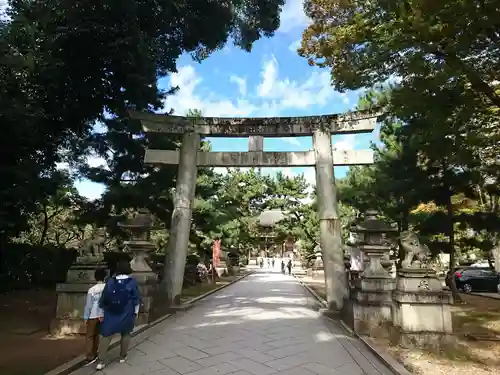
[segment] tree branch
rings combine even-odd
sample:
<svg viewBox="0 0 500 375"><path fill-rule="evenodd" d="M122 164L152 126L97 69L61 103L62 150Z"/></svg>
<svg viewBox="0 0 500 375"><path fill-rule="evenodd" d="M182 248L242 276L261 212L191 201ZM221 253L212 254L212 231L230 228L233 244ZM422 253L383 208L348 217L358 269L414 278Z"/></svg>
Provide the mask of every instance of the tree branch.
<svg viewBox="0 0 500 375"><path fill-rule="evenodd" d="M474 91L484 94L494 105L500 108L500 96L496 94L495 89L486 82L481 78L477 71L476 71L463 61L455 54L437 50L433 53L444 60L446 64L452 68L462 72L468 79Z"/></svg>

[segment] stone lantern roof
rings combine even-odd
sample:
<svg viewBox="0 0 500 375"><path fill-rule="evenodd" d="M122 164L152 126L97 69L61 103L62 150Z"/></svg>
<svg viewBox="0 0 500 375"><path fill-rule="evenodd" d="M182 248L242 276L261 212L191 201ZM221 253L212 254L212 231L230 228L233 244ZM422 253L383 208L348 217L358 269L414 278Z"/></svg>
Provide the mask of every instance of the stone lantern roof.
<svg viewBox="0 0 500 375"><path fill-rule="evenodd" d="M373 210L369 210L365 212L365 217L354 221L350 229L355 232L360 233L372 232L373 233L388 233L386 234L397 232L397 230L394 226L387 222L383 220L377 219L377 211Z"/></svg>

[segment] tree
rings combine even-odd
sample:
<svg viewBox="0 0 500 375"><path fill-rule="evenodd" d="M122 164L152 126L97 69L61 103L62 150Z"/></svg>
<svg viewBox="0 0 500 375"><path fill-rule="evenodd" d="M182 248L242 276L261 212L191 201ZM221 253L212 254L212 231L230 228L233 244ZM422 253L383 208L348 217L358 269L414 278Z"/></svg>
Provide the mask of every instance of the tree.
<svg viewBox="0 0 500 375"><path fill-rule="evenodd" d="M319 226L315 208L316 204L313 202L309 203L305 202L309 197L309 185L303 175L289 177L280 172L278 172L273 180L273 183L268 200L266 204L266 208L273 209L279 209L285 214L285 218L276 224L274 231L276 233L278 241L283 242L290 236L294 237L297 242L300 242L302 249L305 253L313 253L319 242Z"/></svg>
<svg viewBox="0 0 500 375"><path fill-rule="evenodd" d="M25 217L35 212L39 202L52 193L38 187L37 182L51 174L58 163L65 162L78 166L92 148L88 146L88 136L97 154L118 153L117 157L106 156L107 160L120 164L120 159L124 154L123 145L131 142L131 138L141 135L132 121L127 120L127 109L147 110L160 109L164 96L173 91L161 92L157 86L157 79L176 71L176 59L183 53L190 53L196 61L200 61L214 51L223 47L230 37L237 46L249 51L253 42L264 36L271 36L279 25L279 13L284 1L278 0L263 2L219 1L155 1L127 0L113 3L84 0L69 3L58 0L32 1L12 0L8 11L9 21L0 23L0 77L2 84L0 91L0 121L4 128L4 136L0 142L0 155L2 162L0 192L4 208L0 218L2 241L26 227ZM93 127L97 121L105 123L108 135L91 135ZM113 172L114 184L122 180L127 171L122 164ZM19 186L30 186L29 191L23 191ZM124 157L133 163L132 157Z"/></svg>
<svg viewBox="0 0 500 375"><path fill-rule="evenodd" d="M429 1L397 1L319 0L306 0L305 12L313 21L304 33L299 54L307 58L310 64L331 67L333 85L340 90L368 87L398 77L402 78L402 84L414 90L432 76L434 81L445 82L460 92L471 91L478 98L500 108L500 96L494 83L498 80L500 45L500 39L497 31L500 25L500 4L498 0L489 0L478 3L472 0L456 0L440 3Z"/></svg>
<svg viewBox="0 0 500 375"><path fill-rule="evenodd" d="M37 209L38 214L31 214L28 220L29 227L13 240L19 243L26 243L34 246L41 247L48 245L61 248L74 248L78 247L78 243L91 233L90 228L77 226L77 217L79 210L86 201L84 197L80 196L74 187L73 182L68 173L63 171L59 171L52 176L52 181L56 189L55 193L39 203L41 207Z"/></svg>
<svg viewBox="0 0 500 375"><path fill-rule="evenodd" d="M259 234L258 217L265 208L268 197L272 193L273 183L270 177L261 175L253 168L245 172L237 169L231 170L224 176L220 191L217 197L215 206L219 213L220 224L214 234L214 238L222 238L225 246L238 249L246 254L250 250L258 246Z"/></svg>

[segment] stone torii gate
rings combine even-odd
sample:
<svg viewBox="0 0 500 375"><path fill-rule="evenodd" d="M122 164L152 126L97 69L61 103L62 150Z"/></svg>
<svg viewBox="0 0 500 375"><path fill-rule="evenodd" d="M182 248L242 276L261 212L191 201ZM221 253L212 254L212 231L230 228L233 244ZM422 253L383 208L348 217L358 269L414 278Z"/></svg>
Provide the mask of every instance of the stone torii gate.
<svg viewBox="0 0 500 375"><path fill-rule="evenodd" d="M146 150L145 163L154 164L179 164L168 249L169 261L166 267L165 277L169 278L169 298L172 303L179 303L181 292L191 224L192 204L195 194L197 166L232 167L287 167L314 166L316 171L316 184L320 225L320 243L323 253L327 299L329 310L338 311L342 309L347 291L340 221L333 166L363 165L374 163L372 150L332 150L331 136L335 134L345 134L368 133L374 130L377 114L364 111L330 115L301 117L241 118L220 118L171 116L134 111L130 113L131 117L141 121L145 133L183 134L181 150ZM262 138L267 137L286 137L289 136L313 136L313 151L297 152L264 152ZM200 136L215 137L250 137L250 152L200 152Z"/></svg>

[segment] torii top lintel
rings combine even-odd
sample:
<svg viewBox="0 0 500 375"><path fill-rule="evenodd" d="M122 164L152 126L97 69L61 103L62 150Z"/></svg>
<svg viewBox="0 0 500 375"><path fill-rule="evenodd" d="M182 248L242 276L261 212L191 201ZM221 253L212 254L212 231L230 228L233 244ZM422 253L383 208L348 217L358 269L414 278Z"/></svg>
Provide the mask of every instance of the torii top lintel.
<svg viewBox="0 0 500 375"><path fill-rule="evenodd" d="M359 111L340 114L298 117L229 118L203 117L185 117L134 111L130 111L130 116L134 119L140 120L145 132L157 132L169 134L182 134L188 132L196 132L203 136L220 137L241 137L256 136L273 137L296 136L311 136L315 130L320 129L335 134L347 134L368 133L373 131L378 117L382 113L370 111Z"/></svg>

